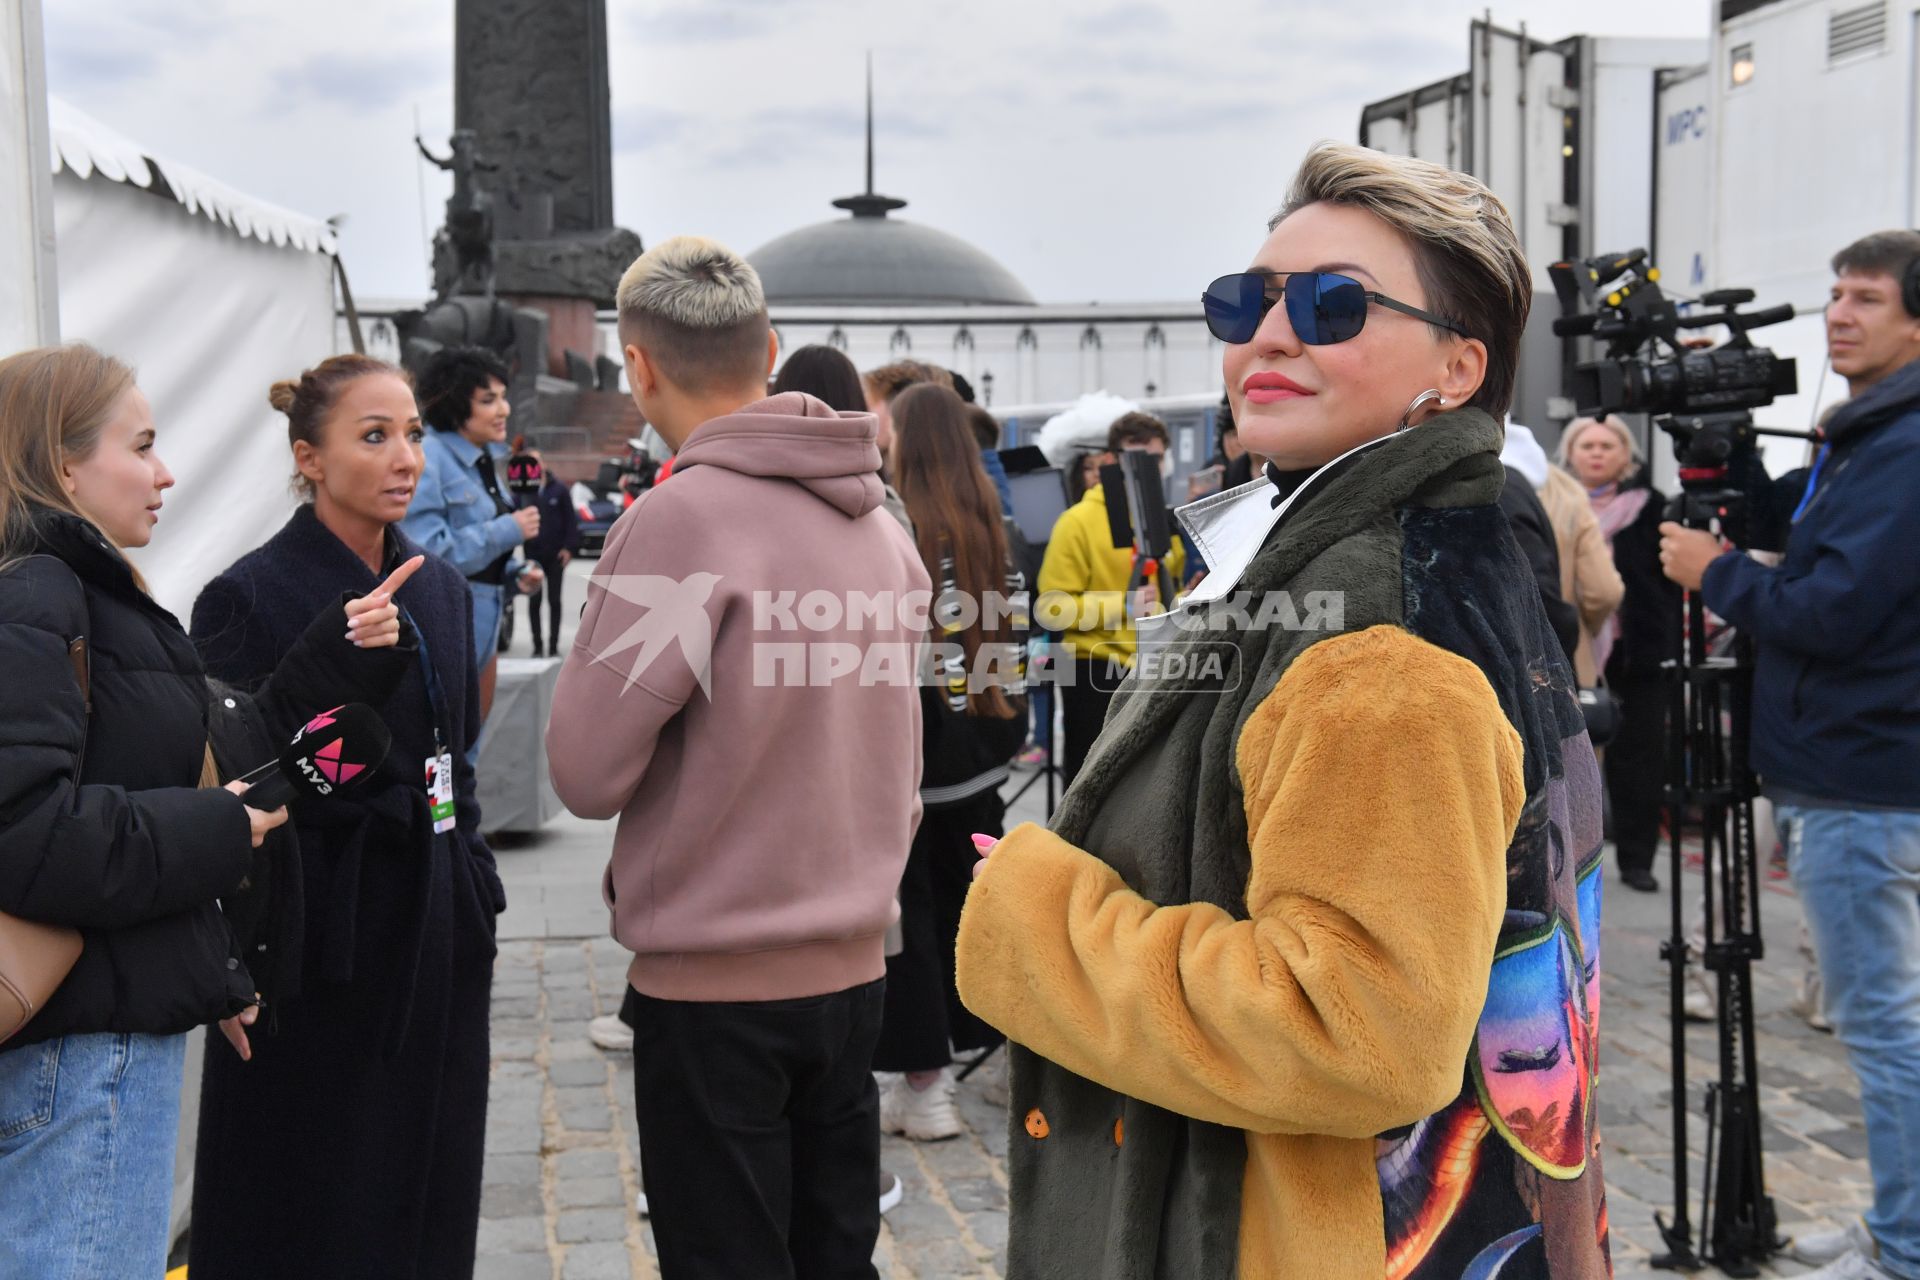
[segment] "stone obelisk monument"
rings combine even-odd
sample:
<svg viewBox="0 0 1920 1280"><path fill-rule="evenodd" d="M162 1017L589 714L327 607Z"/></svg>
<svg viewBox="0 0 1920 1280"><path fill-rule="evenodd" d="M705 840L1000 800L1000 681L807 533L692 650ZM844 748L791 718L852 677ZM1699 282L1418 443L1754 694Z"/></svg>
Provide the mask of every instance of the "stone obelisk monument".
<svg viewBox="0 0 1920 1280"><path fill-rule="evenodd" d="M548 374L569 376L567 352L577 353L590 364L595 351L595 309L611 306L619 276L641 249L640 237L613 224L611 125L605 0L455 0L455 126L470 131L490 167L485 183L492 196L494 287L501 299L548 314Z"/></svg>

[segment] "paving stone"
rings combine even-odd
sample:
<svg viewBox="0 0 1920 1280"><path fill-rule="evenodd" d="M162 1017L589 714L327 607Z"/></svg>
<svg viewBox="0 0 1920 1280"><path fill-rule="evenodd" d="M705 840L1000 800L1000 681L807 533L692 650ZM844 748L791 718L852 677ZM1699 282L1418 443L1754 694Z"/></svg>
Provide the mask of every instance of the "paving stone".
<svg viewBox="0 0 1920 1280"><path fill-rule="evenodd" d="M554 1063L549 1072L549 1078L554 1085L562 1088L603 1085L606 1079L607 1069L605 1062L585 1058Z"/></svg>
<svg viewBox="0 0 1920 1280"><path fill-rule="evenodd" d="M560 1211L556 1225L556 1238L563 1244L572 1244L624 1240L630 1215L627 1211L620 1209L583 1209Z"/></svg>
<svg viewBox="0 0 1920 1280"><path fill-rule="evenodd" d="M1865 1129L1850 1126L1809 1134L1810 1139L1824 1144L1843 1155L1862 1161L1868 1159L1868 1136Z"/></svg>
<svg viewBox="0 0 1920 1280"><path fill-rule="evenodd" d="M482 1256L477 1259L474 1271L474 1280L551 1280L551 1264L543 1251L538 1254L518 1254L498 1256Z"/></svg>
<svg viewBox="0 0 1920 1280"><path fill-rule="evenodd" d="M524 1253L538 1253L544 1256L547 1248L545 1218L537 1215L522 1216L492 1219L483 1218L480 1224L478 1240L478 1253L485 1255Z"/></svg>
<svg viewBox="0 0 1920 1280"><path fill-rule="evenodd" d="M619 1159L614 1151L602 1149L577 1149L561 1152L554 1157L553 1166L557 1177L564 1180L619 1177Z"/></svg>
<svg viewBox="0 0 1920 1280"><path fill-rule="evenodd" d="M945 1185L948 1195L955 1209L965 1215L983 1210L1004 1210L1007 1206L1006 1194L1001 1187L988 1177L948 1180Z"/></svg>
<svg viewBox="0 0 1920 1280"><path fill-rule="evenodd" d="M527 1216L540 1217L544 1215L545 1208L540 1188L537 1184L530 1186L496 1185L484 1187L482 1192L481 1215L488 1219L503 1219Z"/></svg>
<svg viewBox="0 0 1920 1280"><path fill-rule="evenodd" d="M577 1245L568 1249L562 1272L563 1280L627 1280L633 1273L625 1245L621 1243L604 1242Z"/></svg>
<svg viewBox="0 0 1920 1280"><path fill-rule="evenodd" d="M1814 1106L1832 1115L1840 1117L1858 1118L1862 1117L1862 1106L1857 1094L1828 1087L1824 1088L1799 1090L1797 1095L1801 1102Z"/></svg>
<svg viewBox="0 0 1920 1280"><path fill-rule="evenodd" d="M490 1124L486 1135L484 1150L489 1157L498 1154L528 1154L537 1153L542 1149L543 1137L539 1127L525 1124L503 1124L497 1127Z"/></svg>
<svg viewBox="0 0 1920 1280"><path fill-rule="evenodd" d="M539 1187L541 1179L541 1162L536 1154L488 1153L485 1163L483 1181L487 1185L520 1186Z"/></svg>
<svg viewBox="0 0 1920 1280"><path fill-rule="evenodd" d="M621 1180L616 1177L609 1177L559 1180L555 1186L555 1203L561 1210L624 1206L628 1200Z"/></svg>

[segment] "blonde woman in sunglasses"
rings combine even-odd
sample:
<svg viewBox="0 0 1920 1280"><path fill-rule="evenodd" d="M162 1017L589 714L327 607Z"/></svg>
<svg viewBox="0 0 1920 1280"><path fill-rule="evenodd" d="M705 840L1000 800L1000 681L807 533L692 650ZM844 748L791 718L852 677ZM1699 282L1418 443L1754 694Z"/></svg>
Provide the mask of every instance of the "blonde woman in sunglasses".
<svg viewBox="0 0 1920 1280"><path fill-rule="evenodd" d="M1595 1280L1610 1273L1593 1095L1598 989L1599 778L1567 669L1498 503L1502 428L1531 297L1530 274L1505 208L1476 180L1431 164L1326 144L1310 152L1247 270L1217 280L1204 297L1243 444L1270 460L1262 478L1183 509L1182 524L1211 567L1117 697L1102 734L1048 831L1027 824L985 850L959 932L959 989L968 1006L1013 1042L1010 1274L1199 1280L1284 1276Z"/></svg>

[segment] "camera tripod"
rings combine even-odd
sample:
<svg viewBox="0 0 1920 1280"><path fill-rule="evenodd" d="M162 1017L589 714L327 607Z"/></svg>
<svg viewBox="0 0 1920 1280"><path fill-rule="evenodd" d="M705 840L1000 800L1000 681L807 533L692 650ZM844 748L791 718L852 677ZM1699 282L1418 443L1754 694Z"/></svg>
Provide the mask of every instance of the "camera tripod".
<svg viewBox="0 0 1920 1280"><path fill-rule="evenodd" d="M1758 1276L1757 1264L1782 1248L1774 1205L1765 1188L1754 1023L1752 965L1765 955L1760 928L1760 884L1753 804L1759 786L1749 763L1753 679L1752 640L1736 633L1728 656L1708 657L1705 601L1698 591L1685 594L1680 652L1668 665L1668 781L1666 789L1671 867L1670 936L1661 946L1669 971L1674 1162L1673 1218L1655 1215L1668 1252L1651 1260L1658 1269L1691 1269L1708 1262L1734 1277ZM1750 446L1757 435L1815 438L1812 433L1755 427L1744 412L1665 418L1659 424L1674 437L1683 488L1667 515L1688 527L1716 531L1741 546L1772 542L1779 531L1750 528L1747 485L1765 477ZM1688 1204L1689 1170L1684 995L1689 948L1682 894L1685 833L1691 821L1699 829L1703 856L1703 964L1716 978L1719 1077L1706 1086L1706 1137L1697 1250Z"/></svg>
<svg viewBox="0 0 1920 1280"><path fill-rule="evenodd" d="M1706 656L1704 606L1698 592L1688 594L1683 658L1669 665L1669 778L1667 790L1671 868L1671 933L1660 950L1669 967L1674 1143L1674 1203L1672 1220L1655 1214L1667 1252L1651 1261L1658 1268L1691 1269L1709 1262L1734 1277L1758 1276L1757 1264L1780 1248L1775 1211L1764 1182L1752 990L1752 963L1765 955L1759 920L1759 880L1753 809L1756 781L1747 763L1752 681L1749 640L1736 636L1732 657L1711 659ZM1707 1083L1706 1139L1697 1251L1688 1207L1688 1107L1684 1002L1688 942L1682 891L1685 832L1696 812L1703 853L1704 964L1716 977L1719 1079Z"/></svg>

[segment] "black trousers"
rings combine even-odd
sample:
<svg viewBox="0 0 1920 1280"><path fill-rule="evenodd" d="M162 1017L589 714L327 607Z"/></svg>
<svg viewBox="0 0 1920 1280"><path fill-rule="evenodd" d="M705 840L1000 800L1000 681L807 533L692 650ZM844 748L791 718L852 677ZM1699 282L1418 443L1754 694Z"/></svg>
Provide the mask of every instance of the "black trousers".
<svg viewBox="0 0 1920 1280"><path fill-rule="evenodd" d="M1102 727L1111 698L1128 672L1124 665L1107 659L1092 660L1076 657L1073 663L1073 680L1059 687L1064 741L1059 760L1062 785L1070 785L1084 763Z"/></svg>
<svg viewBox="0 0 1920 1280"><path fill-rule="evenodd" d="M837 992L803 999L745 1003L698 1003L635 998L635 1093L643 1175L663 1280L871 1280L877 1276L871 1260L879 1232L879 1098L870 1070L884 1002L884 980Z"/></svg>
<svg viewBox="0 0 1920 1280"><path fill-rule="evenodd" d="M875 1070L906 1072L934 1071L949 1065L954 1051L977 1051L1000 1044L1005 1038L963 1006L957 993L955 954L960 917L979 857L970 837L975 832L996 836L1003 834L1005 808L997 790L991 789L952 806L926 810L914 839L899 890L904 947L900 954L888 957L884 1019L873 1066Z"/></svg>
<svg viewBox="0 0 1920 1280"><path fill-rule="evenodd" d="M564 571L558 557L538 559L544 575L543 584L527 596L530 626L536 656L542 652L541 604L544 597L548 604L550 617L545 648L558 657ZM499 646L503 653L509 648L513 631L519 595L517 591L504 598Z"/></svg>
<svg viewBox="0 0 1920 1280"><path fill-rule="evenodd" d="M1622 716L1617 734L1605 750L1605 777L1612 813L1617 865L1621 871L1652 870L1659 842L1667 766L1667 687L1662 675L1610 677L1609 686L1621 702Z"/></svg>

